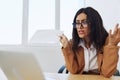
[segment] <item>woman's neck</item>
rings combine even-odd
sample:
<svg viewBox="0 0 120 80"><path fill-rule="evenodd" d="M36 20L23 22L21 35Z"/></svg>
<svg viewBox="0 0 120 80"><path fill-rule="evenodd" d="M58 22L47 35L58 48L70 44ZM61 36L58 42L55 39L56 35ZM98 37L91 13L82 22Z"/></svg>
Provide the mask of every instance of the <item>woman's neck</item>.
<svg viewBox="0 0 120 80"><path fill-rule="evenodd" d="M85 47L88 48L90 48L91 45L90 40L91 39L87 38L83 40L85 41Z"/></svg>

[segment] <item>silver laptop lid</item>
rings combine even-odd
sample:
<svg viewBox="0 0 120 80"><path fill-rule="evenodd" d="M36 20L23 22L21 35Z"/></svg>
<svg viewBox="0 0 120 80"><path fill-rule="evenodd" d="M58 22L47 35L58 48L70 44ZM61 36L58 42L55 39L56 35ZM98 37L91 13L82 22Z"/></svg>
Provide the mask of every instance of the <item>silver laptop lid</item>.
<svg viewBox="0 0 120 80"><path fill-rule="evenodd" d="M32 53L15 52L11 51L0 51L0 66L3 71L7 77L8 79L9 80L44 80L44 77L39 64L38 63L34 54Z"/></svg>

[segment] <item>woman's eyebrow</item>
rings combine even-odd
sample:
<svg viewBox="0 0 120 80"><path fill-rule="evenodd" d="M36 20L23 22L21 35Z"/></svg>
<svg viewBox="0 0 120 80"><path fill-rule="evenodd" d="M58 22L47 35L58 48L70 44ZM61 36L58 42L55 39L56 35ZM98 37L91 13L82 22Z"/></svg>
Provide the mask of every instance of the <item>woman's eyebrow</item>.
<svg viewBox="0 0 120 80"><path fill-rule="evenodd" d="M80 20L82 21L86 21L88 19L82 19L84 20Z"/></svg>
<svg viewBox="0 0 120 80"><path fill-rule="evenodd" d="M81 21L82 22L87 20L88 19L85 19L81 20L76 20L76 22L80 22Z"/></svg>
<svg viewBox="0 0 120 80"><path fill-rule="evenodd" d="M76 22L80 22L80 20L76 20Z"/></svg>

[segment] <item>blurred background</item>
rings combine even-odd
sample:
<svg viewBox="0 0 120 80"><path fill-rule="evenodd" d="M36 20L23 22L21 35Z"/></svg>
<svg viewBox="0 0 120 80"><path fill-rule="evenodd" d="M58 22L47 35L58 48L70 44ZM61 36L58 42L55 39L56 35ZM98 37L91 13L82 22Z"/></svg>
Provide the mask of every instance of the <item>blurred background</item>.
<svg viewBox="0 0 120 80"><path fill-rule="evenodd" d="M109 31L109 29L114 29L115 25L120 22L120 0L1 0L0 3L0 50L11 51L30 52L32 52L38 56L38 60L40 64L43 71L48 72L57 72L61 65L65 64L63 56L61 50L61 44L60 46L58 35L59 35L63 33L68 37L69 40L71 38L72 30L72 24L74 16L78 9L85 7L90 6L96 9L100 14L103 20L104 25L107 31ZM118 62L118 68L120 71L120 65Z"/></svg>

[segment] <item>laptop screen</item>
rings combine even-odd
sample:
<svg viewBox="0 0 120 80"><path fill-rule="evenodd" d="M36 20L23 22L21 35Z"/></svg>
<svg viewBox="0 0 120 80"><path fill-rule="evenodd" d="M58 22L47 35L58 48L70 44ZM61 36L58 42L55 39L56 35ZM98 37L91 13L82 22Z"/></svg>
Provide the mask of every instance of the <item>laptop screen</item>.
<svg viewBox="0 0 120 80"><path fill-rule="evenodd" d="M9 80L44 80L44 77L41 69L39 64L38 63L38 62L34 54L32 53L15 52L11 51L0 51L0 66L3 71L7 77L8 79Z"/></svg>

